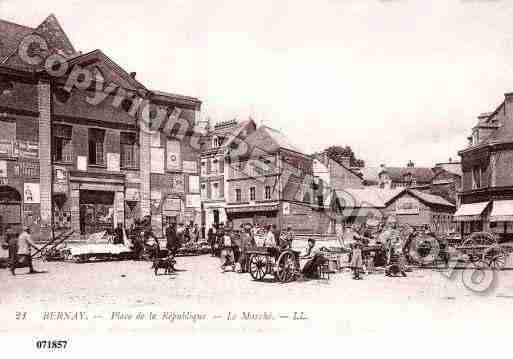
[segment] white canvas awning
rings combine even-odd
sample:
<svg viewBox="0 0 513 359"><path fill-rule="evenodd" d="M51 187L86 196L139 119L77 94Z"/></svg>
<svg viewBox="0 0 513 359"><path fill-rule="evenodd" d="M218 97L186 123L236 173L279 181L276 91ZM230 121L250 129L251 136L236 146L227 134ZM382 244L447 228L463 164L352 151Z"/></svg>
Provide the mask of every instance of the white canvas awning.
<svg viewBox="0 0 513 359"><path fill-rule="evenodd" d="M476 221L481 220L481 215L489 203L488 201L486 202L482 202L466 204L462 204L458 209L454 215L454 220L458 222Z"/></svg>
<svg viewBox="0 0 513 359"><path fill-rule="evenodd" d="M509 221L513 221L513 200L502 200L498 201L493 201L493 207L490 216L490 222Z"/></svg>

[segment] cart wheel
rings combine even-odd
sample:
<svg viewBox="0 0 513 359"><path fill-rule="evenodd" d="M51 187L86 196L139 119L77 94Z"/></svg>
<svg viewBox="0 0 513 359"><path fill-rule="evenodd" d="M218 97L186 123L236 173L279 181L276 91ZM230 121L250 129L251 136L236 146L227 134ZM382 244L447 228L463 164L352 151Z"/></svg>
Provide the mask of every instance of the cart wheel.
<svg viewBox="0 0 513 359"><path fill-rule="evenodd" d="M492 246L486 250L483 254L482 260L487 263L491 269L496 270L502 270L506 264L507 254L503 248L499 246Z"/></svg>
<svg viewBox="0 0 513 359"><path fill-rule="evenodd" d="M294 256L292 253L287 251L282 253L278 259L277 264L277 270L276 277L280 282L284 283L288 282L292 280L295 274L296 268L296 264Z"/></svg>
<svg viewBox="0 0 513 359"><path fill-rule="evenodd" d="M266 257L262 255L258 254L253 254L250 258L250 266L249 270L251 275L254 280L261 281L265 277L266 273L267 264Z"/></svg>

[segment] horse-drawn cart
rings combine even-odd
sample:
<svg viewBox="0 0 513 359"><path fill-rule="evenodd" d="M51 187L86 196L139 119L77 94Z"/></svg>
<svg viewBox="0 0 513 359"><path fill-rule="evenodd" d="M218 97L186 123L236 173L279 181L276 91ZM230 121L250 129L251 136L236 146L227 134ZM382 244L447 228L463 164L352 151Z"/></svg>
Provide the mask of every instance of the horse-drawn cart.
<svg viewBox="0 0 513 359"><path fill-rule="evenodd" d="M503 244L499 244L496 237L490 233L486 232L474 232L471 236L464 240L462 244L454 248L463 256L462 260L467 260L472 263L477 263L482 262L492 269L497 270L502 270L505 266L508 258L513 248L509 245Z"/></svg>

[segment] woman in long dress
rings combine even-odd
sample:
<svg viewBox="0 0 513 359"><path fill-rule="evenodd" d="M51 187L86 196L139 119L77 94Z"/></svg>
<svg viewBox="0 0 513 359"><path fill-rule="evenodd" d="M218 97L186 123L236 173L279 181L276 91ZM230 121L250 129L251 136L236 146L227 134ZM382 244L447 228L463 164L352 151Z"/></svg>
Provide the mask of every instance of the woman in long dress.
<svg viewBox="0 0 513 359"><path fill-rule="evenodd" d="M361 279L360 277L360 273L363 269L363 261L361 245L360 243L354 243L353 246L353 250L352 250L350 267L352 268L353 272L353 279Z"/></svg>

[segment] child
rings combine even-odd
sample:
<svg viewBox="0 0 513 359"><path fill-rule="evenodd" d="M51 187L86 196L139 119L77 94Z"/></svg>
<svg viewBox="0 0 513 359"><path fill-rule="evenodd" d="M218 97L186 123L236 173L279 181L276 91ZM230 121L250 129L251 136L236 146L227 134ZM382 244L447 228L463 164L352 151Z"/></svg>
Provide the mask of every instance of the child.
<svg viewBox="0 0 513 359"><path fill-rule="evenodd" d="M360 274L360 273L363 268L363 263L361 247L360 243L356 243L354 244L353 245L353 249L351 255L351 267L353 271L353 280L357 280L361 279Z"/></svg>
<svg viewBox="0 0 513 359"><path fill-rule="evenodd" d="M374 272L374 257L375 255L372 251L368 256L366 260L366 264L367 274L370 274Z"/></svg>

